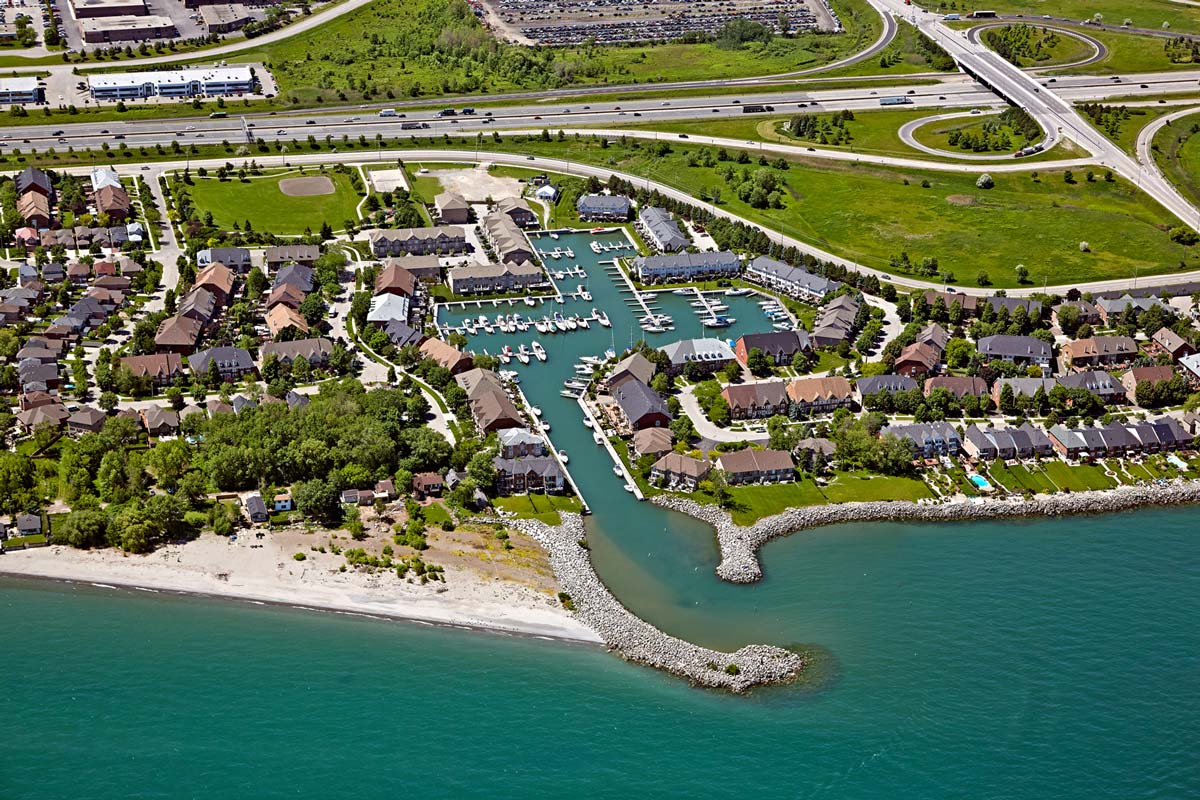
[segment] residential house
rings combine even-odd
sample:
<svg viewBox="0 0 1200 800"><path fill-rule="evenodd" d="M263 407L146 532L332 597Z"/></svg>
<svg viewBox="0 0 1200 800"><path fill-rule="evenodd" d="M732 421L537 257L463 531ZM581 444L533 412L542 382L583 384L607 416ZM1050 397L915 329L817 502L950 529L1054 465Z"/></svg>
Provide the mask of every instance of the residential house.
<svg viewBox="0 0 1200 800"><path fill-rule="evenodd" d="M1064 370L1080 368L1126 364L1138 356L1138 346L1132 338L1125 336L1097 336L1066 342L1061 346L1060 361Z"/></svg>
<svg viewBox="0 0 1200 800"><path fill-rule="evenodd" d="M894 394L918 389L918 383L910 376L893 374L859 377L855 382L855 390L857 394L860 406L866 398L883 393Z"/></svg>
<svg viewBox="0 0 1200 800"><path fill-rule="evenodd" d="M18 196L24 195L30 192L35 192L49 198L53 195L53 189L50 177L45 171L32 167L28 167L17 175L15 180L16 192Z"/></svg>
<svg viewBox="0 0 1200 800"><path fill-rule="evenodd" d="M430 338L420 344L420 351L423 357L431 360L456 375L471 369L474 365L471 356L463 353L440 339Z"/></svg>
<svg viewBox="0 0 1200 800"><path fill-rule="evenodd" d="M795 476L795 465L790 453L779 450L758 450L747 448L743 450L720 454L717 460L717 465L725 474L727 483L732 484L761 483L773 483L791 481Z"/></svg>
<svg viewBox="0 0 1200 800"><path fill-rule="evenodd" d="M1060 313L1067 308L1074 308L1078 310L1080 324L1099 325L1102 321L1100 310L1095 304L1081 300L1066 301L1053 307L1051 314L1051 323L1061 329Z"/></svg>
<svg viewBox="0 0 1200 800"><path fill-rule="evenodd" d="M720 394L727 401L732 419L762 418L781 414L786 415L790 404L786 383L782 381L766 381L752 383L728 385Z"/></svg>
<svg viewBox="0 0 1200 800"><path fill-rule="evenodd" d="M723 340L712 338L684 339L665 345L661 349L668 359L670 373L677 375L683 373L685 369L700 374L710 374L720 370L736 360L733 350ZM688 369L689 363L694 366Z"/></svg>
<svg viewBox="0 0 1200 800"><path fill-rule="evenodd" d="M850 341L855 331L860 307L859 302L849 295L841 295L824 305L814 320L813 330L810 338L815 347L833 347L844 341Z"/></svg>
<svg viewBox="0 0 1200 800"><path fill-rule="evenodd" d="M18 217L27 225L39 229L48 228L51 220L49 201L47 197L36 192L29 192L19 197L16 204Z"/></svg>
<svg viewBox="0 0 1200 800"><path fill-rule="evenodd" d="M374 489L375 500L382 500L386 502L392 502L399 496L392 479L384 479L377 482ZM436 476L438 473L417 473L424 477L421 484L430 492L441 493L441 479L438 475L436 482L428 476Z"/></svg>
<svg viewBox="0 0 1200 800"><path fill-rule="evenodd" d="M469 251L464 228L451 225L442 225L432 227L372 230L367 237L375 258L393 257L412 254L419 255L461 253Z"/></svg>
<svg viewBox="0 0 1200 800"><path fill-rule="evenodd" d="M291 512L294 508L294 503L291 494L285 493L276 494L273 499L273 511L277 513L284 512Z"/></svg>
<svg viewBox="0 0 1200 800"><path fill-rule="evenodd" d="M284 283L276 285L270 292L265 307L270 309L278 305L283 305L298 310L306 297L305 293L292 284Z"/></svg>
<svg viewBox="0 0 1200 800"><path fill-rule="evenodd" d="M499 453L501 457L509 459L546 455L545 439L522 427L515 427L498 431Z"/></svg>
<svg viewBox="0 0 1200 800"><path fill-rule="evenodd" d="M1197 349L1186 339L1170 328L1162 327L1151 336L1151 350L1169 355L1173 361L1177 361L1186 356L1196 353Z"/></svg>
<svg viewBox="0 0 1200 800"><path fill-rule="evenodd" d="M694 491L700 481L705 480L711 471L713 466L710 461L668 451L651 466L650 479L652 483L675 488L682 488L688 491Z"/></svg>
<svg viewBox="0 0 1200 800"><path fill-rule="evenodd" d="M118 360L118 367L128 368L135 377L149 377L156 388L166 387L185 377L181 356L176 353L157 353L145 355L124 357Z"/></svg>
<svg viewBox="0 0 1200 800"><path fill-rule="evenodd" d="M901 375L922 377L937 371L940 365L941 353L934 345L918 341L905 346L895 359L893 368L896 373Z"/></svg>
<svg viewBox="0 0 1200 800"><path fill-rule="evenodd" d="M535 254L533 248L528 242L521 227L507 214L496 211L486 215L481 222L481 228L485 237L494 249L501 263L525 263L533 261Z"/></svg>
<svg viewBox="0 0 1200 800"><path fill-rule="evenodd" d="M656 459L673 450L674 436L669 428L647 428L635 432L632 441L633 453L639 457L650 456Z"/></svg>
<svg viewBox="0 0 1200 800"><path fill-rule="evenodd" d="M854 391L849 381L845 377L830 376L796 379L788 385L787 392L792 403L801 414L821 414L830 413L839 408L852 408L855 401Z"/></svg>
<svg viewBox="0 0 1200 800"><path fill-rule="evenodd" d="M495 205L494 212L505 215L521 229L538 226L540 222L537 215L524 198L511 196L500 199Z"/></svg>
<svg viewBox="0 0 1200 800"><path fill-rule="evenodd" d="M72 283L76 285L85 285L89 282L92 270L85 262L73 261L66 267L66 278ZM47 278L47 282L55 282L51 279Z"/></svg>
<svg viewBox="0 0 1200 800"><path fill-rule="evenodd" d="M40 514L21 514L16 517L15 523L16 525L16 531L18 536L35 536L41 534L43 530L43 522Z"/></svg>
<svg viewBox="0 0 1200 800"><path fill-rule="evenodd" d="M323 337L319 337L283 342L270 342L263 344L260 350L260 363L265 361L268 356L274 355L280 363L290 364L298 358L303 358L311 366L320 366L326 364L333 350L333 342Z"/></svg>
<svg viewBox="0 0 1200 800"><path fill-rule="evenodd" d="M423 472L413 475L413 492L419 498L424 498L430 496L440 496L444 489L444 481L441 475L435 472Z"/></svg>
<svg viewBox="0 0 1200 800"><path fill-rule="evenodd" d="M497 471L497 490L502 494L516 494L532 492L561 493L565 486L565 476L557 460L550 456L536 456L518 459L506 459L499 457L493 460Z"/></svg>
<svg viewBox="0 0 1200 800"><path fill-rule="evenodd" d="M441 266L439 258L434 255L420 256L414 255L395 258L390 257L382 260L382 264L385 268L393 266L402 268L412 274L420 281L426 283L436 283L440 281L441 275Z"/></svg>
<svg viewBox="0 0 1200 800"><path fill-rule="evenodd" d="M233 407L229 404L217 398L212 398L206 402L205 409L210 418L214 417L218 414L230 414L234 413Z"/></svg>
<svg viewBox="0 0 1200 800"><path fill-rule="evenodd" d="M468 202L459 194L451 191L445 191L435 196L434 201L435 210L439 223L445 225L464 225L470 222L471 209Z"/></svg>
<svg viewBox="0 0 1200 800"><path fill-rule="evenodd" d="M194 377L203 378L208 375L212 364L215 364L222 381L235 381L248 374L253 374L257 371L250 353L245 349L227 346L221 346L195 352L189 358L189 365Z"/></svg>
<svg viewBox="0 0 1200 800"><path fill-rule="evenodd" d="M181 354L187 354L193 351L198 343L203 327L201 322L191 318L177 315L163 320L156 333L155 340L156 349L160 351Z"/></svg>
<svg viewBox="0 0 1200 800"><path fill-rule="evenodd" d="M213 294L218 305L223 307L228 304L234 293L235 281L234 272L227 266L218 262L209 265L198 272L193 285L207 290Z"/></svg>
<svg viewBox="0 0 1200 800"><path fill-rule="evenodd" d="M273 288L285 285L289 285L306 295L313 290L314 282L314 270L310 267L296 263L290 263L280 267L275 273Z"/></svg>
<svg viewBox="0 0 1200 800"><path fill-rule="evenodd" d="M452 268L447 272L447 282L454 295L468 295L488 293L509 293L526 291L545 284L546 278L542 269L528 260L519 263L477 264Z"/></svg>
<svg viewBox="0 0 1200 800"><path fill-rule="evenodd" d="M423 334L403 321L397 320L391 320L384 325L383 330L388 335L391 342L395 347L400 348L411 346L419 346L425 339Z"/></svg>
<svg viewBox="0 0 1200 800"><path fill-rule="evenodd" d="M244 507L248 517L252 523L265 523L269 521L270 515L263 499L259 494L252 494L247 497L244 502Z"/></svg>
<svg viewBox="0 0 1200 800"><path fill-rule="evenodd" d="M807 332L800 330L745 334L736 341L734 349L735 357L744 366L748 366L749 352L754 349L760 350L775 365L790 365L797 353L811 351L811 345Z"/></svg>
<svg viewBox="0 0 1200 800"><path fill-rule="evenodd" d="M417 279L413 273L392 261L383 267L375 279L374 292L376 296L383 294L392 294L410 298L416 293Z"/></svg>
<svg viewBox="0 0 1200 800"><path fill-rule="evenodd" d="M790 265L767 256L759 256L748 263L745 272L746 278L765 287L810 303L818 303L828 294L840 288L841 283Z"/></svg>
<svg viewBox="0 0 1200 800"><path fill-rule="evenodd" d="M264 261L269 272L273 273L289 264L296 264L306 267L312 267L320 256L320 248L316 245L292 244L288 245L267 247L264 253ZM310 286L306 291L312 291Z"/></svg>
<svg viewBox="0 0 1200 800"><path fill-rule="evenodd" d="M977 350L988 361L1000 360L1022 365L1034 365L1047 369L1051 366L1052 354L1052 346L1044 341L1028 336L995 335L981 338L977 343Z"/></svg>
<svg viewBox="0 0 1200 800"><path fill-rule="evenodd" d="M576 204L577 212L582 221L628 221L631 209L631 201L624 196L599 194L587 194L579 197Z"/></svg>
<svg viewBox="0 0 1200 800"><path fill-rule="evenodd" d="M1117 298L1098 298L1095 303L1099 311L1101 318L1105 324L1111 326L1115 324L1120 316L1127 310L1131 310L1136 313L1141 313L1156 305L1163 306L1162 300L1154 297L1135 298L1127 293Z"/></svg>
<svg viewBox="0 0 1200 800"><path fill-rule="evenodd" d="M206 327L215 320L218 312L217 298L213 293L202 287L194 287L179 300L177 307L177 315L195 320Z"/></svg>
<svg viewBox="0 0 1200 800"><path fill-rule="evenodd" d="M1142 384L1155 385L1164 381L1169 381L1174 378L1176 374L1173 366L1159 366L1141 367L1133 368L1123 373L1120 380L1125 393L1126 401L1132 404L1137 402L1136 395L1137 387Z"/></svg>
<svg viewBox="0 0 1200 800"><path fill-rule="evenodd" d="M131 217L132 203L128 194L123 187L105 186L94 192L93 199L98 215L106 215L112 222L122 222Z"/></svg>
<svg viewBox="0 0 1200 800"><path fill-rule="evenodd" d="M457 374L456 383L466 392L472 417L479 431L484 434L505 429L524 426L524 419L510 398L502 382L497 374L489 370L476 368Z"/></svg>
<svg viewBox="0 0 1200 800"><path fill-rule="evenodd" d="M641 209L638 215L638 229L642 234L644 239L648 242L659 252L673 252L684 250L690 245L690 241L684 234L670 213L660 208L647 206Z"/></svg>
<svg viewBox="0 0 1200 800"><path fill-rule="evenodd" d="M953 425L940 421L936 422L888 425L881 431L881 435L891 435L908 442L912 446L914 457L926 459L942 456L953 456L958 454L961 444L957 431Z"/></svg>
<svg viewBox="0 0 1200 800"><path fill-rule="evenodd" d="M284 331L291 329L301 334L308 334L309 326L304 316L297 310L283 304L279 304L271 308L265 315L265 323L272 338L278 338Z"/></svg>
<svg viewBox="0 0 1200 800"><path fill-rule="evenodd" d="M670 281L686 281L737 276L741 270L741 261L737 254L731 251L680 253L634 257L631 265L641 282L649 284Z"/></svg>
<svg viewBox="0 0 1200 800"><path fill-rule="evenodd" d="M21 410L15 416L21 428L25 433L30 434L43 427L48 426L56 429L61 427L69 417L70 413L56 397L52 402Z"/></svg>
<svg viewBox="0 0 1200 800"><path fill-rule="evenodd" d="M989 388L987 382L980 377L940 376L934 376L927 379L924 384L924 393L927 398L936 388L944 388L956 399L960 401L968 396L981 397L989 397Z"/></svg>
<svg viewBox="0 0 1200 800"><path fill-rule="evenodd" d="M173 409L153 406L141 410L141 416L142 422L149 436L157 438L176 435L179 429L179 416Z"/></svg>
<svg viewBox="0 0 1200 800"><path fill-rule="evenodd" d="M613 390L613 396L625 419L633 431L651 427L666 427L672 418L664 400L646 384L637 380L629 380L622 383Z"/></svg>
<svg viewBox="0 0 1200 800"><path fill-rule="evenodd" d="M1100 399L1103 403L1108 404L1124 402L1126 398L1126 389L1120 382L1107 372L1099 371L1086 371L1065 374L1058 379L1059 384L1068 389L1082 388L1087 390Z"/></svg>
<svg viewBox="0 0 1200 800"><path fill-rule="evenodd" d="M99 433L103 427L106 417L103 411L89 406L83 406L66 419L66 424L69 434L77 436L86 433Z"/></svg>
<svg viewBox="0 0 1200 800"><path fill-rule="evenodd" d="M236 247L218 247L205 249L197 252L197 267L202 269L214 263L220 263L240 274L248 273L252 266L250 249Z"/></svg>
<svg viewBox="0 0 1200 800"><path fill-rule="evenodd" d="M1182 357L1178 362L1182 372L1192 386L1200 384L1200 353Z"/></svg>
<svg viewBox="0 0 1200 800"><path fill-rule="evenodd" d="M614 388L627 380L634 379L649 384L655 373L656 366L640 352L634 352L616 364L607 379L607 384L610 389Z"/></svg>

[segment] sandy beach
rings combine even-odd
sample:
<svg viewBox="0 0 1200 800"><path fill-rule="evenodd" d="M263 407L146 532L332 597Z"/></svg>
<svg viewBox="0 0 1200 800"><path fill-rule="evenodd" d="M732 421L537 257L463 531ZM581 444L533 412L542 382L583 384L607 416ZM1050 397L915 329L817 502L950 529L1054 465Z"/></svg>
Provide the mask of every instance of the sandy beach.
<svg viewBox="0 0 1200 800"><path fill-rule="evenodd" d="M5 574L201 594L299 606L588 642L599 643L601 637L564 610L553 595L526 585L453 564L445 566L446 583L400 580L392 570L368 574L350 569L338 572L345 559L330 553L313 552L292 536L269 536L256 548L247 537L235 543L208 533L187 544L162 546L149 555L127 555L115 550L83 551L56 546L0 554L0 574ZM305 561L294 560L294 553L305 551Z"/></svg>

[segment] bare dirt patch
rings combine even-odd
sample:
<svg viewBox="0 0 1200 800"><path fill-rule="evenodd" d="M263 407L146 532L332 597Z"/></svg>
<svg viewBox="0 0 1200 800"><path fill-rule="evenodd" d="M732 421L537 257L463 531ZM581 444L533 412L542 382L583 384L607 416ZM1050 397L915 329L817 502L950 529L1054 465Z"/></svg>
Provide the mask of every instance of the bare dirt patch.
<svg viewBox="0 0 1200 800"><path fill-rule="evenodd" d="M434 177L438 178L445 189L457 193L470 203L481 203L490 197L495 200L507 197L521 197L523 186L517 179L493 175L488 171L486 164L475 168L450 170L439 170L429 173Z"/></svg>
<svg viewBox="0 0 1200 800"><path fill-rule="evenodd" d="M335 186L332 180L326 176L315 176L313 177L291 178L281 179L278 184L280 192L285 195L295 197L326 195L333 194L335 190Z"/></svg>
<svg viewBox="0 0 1200 800"><path fill-rule="evenodd" d="M966 195L950 195L946 197L947 202L956 206L972 206L977 205L978 201L974 196Z"/></svg>

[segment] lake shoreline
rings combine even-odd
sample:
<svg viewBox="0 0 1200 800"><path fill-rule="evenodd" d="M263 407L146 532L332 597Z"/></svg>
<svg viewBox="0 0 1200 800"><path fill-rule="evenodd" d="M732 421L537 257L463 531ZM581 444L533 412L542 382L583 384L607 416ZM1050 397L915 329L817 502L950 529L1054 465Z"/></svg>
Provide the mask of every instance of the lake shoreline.
<svg viewBox="0 0 1200 800"><path fill-rule="evenodd" d="M720 562L715 570L718 577L731 583L750 584L762 579L763 571L759 556L760 548L769 541L808 529L851 522L947 522L984 521L1007 518L1044 518L1118 513L1147 507L1182 505L1200 503L1200 480L1180 481L1167 486L1121 486L1111 489L1007 499L985 499L940 503L921 503L910 501L874 501L794 507L745 527L734 524L729 513L714 505L703 505L690 498L670 495L658 495L651 500L655 505L690 516L714 526L720 551Z"/></svg>
<svg viewBox="0 0 1200 800"><path fill-rule="evenodd" d="M126 555L114 550L82 551L60 546L9 551L0 556L0 576L43 580L135 591L201 597L336 613L428 625L601 645L601 638L548 596L521 585L461 570L448 576L447 584L430 582L424 585L402 581L392 571L376 574L337 570L331 555L313 553L307 561L295 561L288 555L261 550L252 551L260 563L247 565L246 550L229 549L221 537L209 536L181 545L167 545L147 555Z"/></svg>

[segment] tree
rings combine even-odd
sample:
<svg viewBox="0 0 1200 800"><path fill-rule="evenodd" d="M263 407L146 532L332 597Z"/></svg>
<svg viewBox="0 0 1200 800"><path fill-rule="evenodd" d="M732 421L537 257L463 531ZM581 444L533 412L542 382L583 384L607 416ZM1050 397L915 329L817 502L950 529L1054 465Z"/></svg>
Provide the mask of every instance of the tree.
<svg viewBox="0 0 1200 800"><path fill-rule="evenodd" d="M486 450L477 453L472 457L467 467L468 476L480 487L487 491L493 487L497 477L497 473L492 452Z"/></svg>
<svg viewBox="0 0 1200 800"><path fill-rule="evenodd" d="M787 417L780 415L775 415L767 420L767 430L769 438L769 448L776 450L790 451L794 445L795 435L794 430L790 425Z"/></svg>
<svg viewBox="0 0 1200 800"><path fill-rule="evenodd" d="M1019 284L1024 284L1028 282L1029 273L1027 268L1022 264L1018 264L1015 269L1015 275Z"/></svg>
<svg viewBox="0 0 1200 800"><path fill-rule="evenodd" d="M177 489L181 480L190 468L190 447L183 440L175 439L159 443L148 453L148 464L155 475L160 485L168 489Z"/></svg>
<svg viewBox="0 0 1200 800"><path fill-rule="evenodd" d="M993 179L989 174L985 173L980 175L976 182L976 187L984 190L993 188L995 184Z"/></svg>
<svg viewBox="0 0 1200 800"><path fill-rule="evenodd" d="M83 509L69 512L57 521L53 528L53 543L66 545L80 549L87 549L106 546L108 537L108 518L101 510Z"/></svg>
<svg viewBox="0 0 1200 800"><path fill-rule="evenodd" d="M958 338L948 340L945 350L946 363L950 368L957 369L965 368L970 362L976 351L974 345L966 339Z"/></svg>
<svg viewBox="0 0 1200 800"><path fill-rule="evenodd" d="M753 375L760 377L764 377L773 373L773 368L770 360L760 348L752 347L747 356L747 366Z"/></svg>
<svg viewBox="0 0 1200 800"><path fill-rule="evenodd" d="M101 393L98 400L98 407L107 413L111 413L118 403L119 399L115 392L110 391L106 391Z"/></svg>
<svg viewBox="0 0 1200 800"><path fill-rule="evenodd" d="M339 492L333 484L323 479L317 478L296 485L293 490L293 496L298 510L306 516L327 525L340 521L342 514Z"/></svg>
<svg viewBox="0 0 1200 800"><path fill-rule="evenodd" d="M257 300L267 289L268 283L267 279L261 270L257 267L253 267L247 275L246 288L246 297L251 300Z"/></svg>

